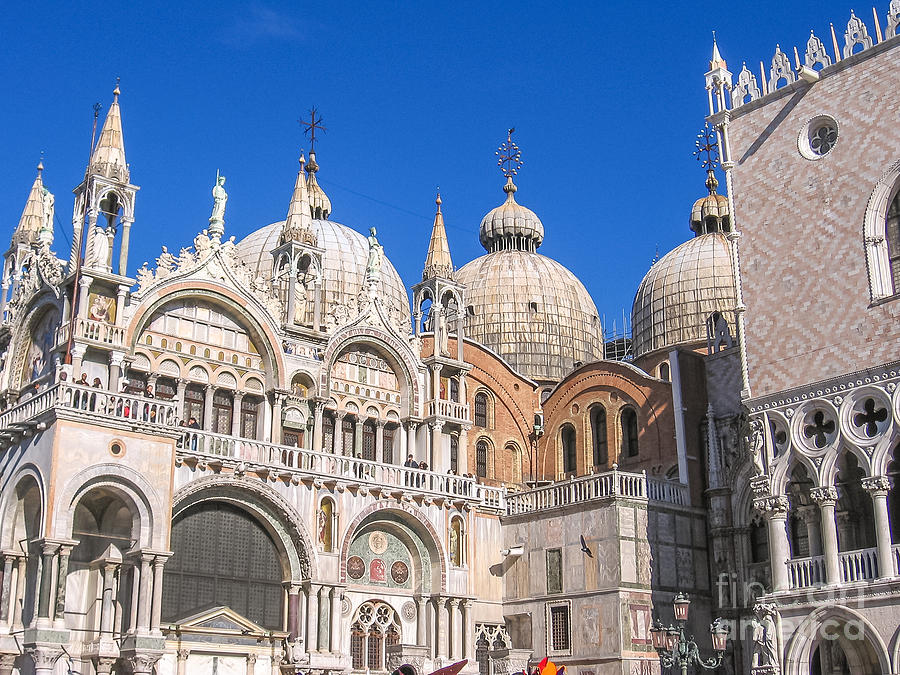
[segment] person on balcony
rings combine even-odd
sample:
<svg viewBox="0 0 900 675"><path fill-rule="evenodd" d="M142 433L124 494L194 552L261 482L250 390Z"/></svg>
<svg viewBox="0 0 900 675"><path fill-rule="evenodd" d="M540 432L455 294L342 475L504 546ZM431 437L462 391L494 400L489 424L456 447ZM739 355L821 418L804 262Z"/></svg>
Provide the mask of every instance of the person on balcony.
<svg viewBox="0 0 900 675"><path fill-rule="evenodd" d="M102 383L99 377L95 377L93 381L91 386L94 388L102 388Z"/></svg>
<svg viewBox="0 0 900 675"><path fill-rule="evenodd" d="M82 372L79 379L76 383L82 385L86 386L89 386L88 377L87 373Z"/></svg>
<svg viewBox="0 0 900 675"><path fill-rule="evenodd" d="M195 417L191 416L188 421L187 426L188 429L194 429L199 430L200 426ZM195 434L191 434L191 450L196 452L197 448L197 437Z"/></svg>

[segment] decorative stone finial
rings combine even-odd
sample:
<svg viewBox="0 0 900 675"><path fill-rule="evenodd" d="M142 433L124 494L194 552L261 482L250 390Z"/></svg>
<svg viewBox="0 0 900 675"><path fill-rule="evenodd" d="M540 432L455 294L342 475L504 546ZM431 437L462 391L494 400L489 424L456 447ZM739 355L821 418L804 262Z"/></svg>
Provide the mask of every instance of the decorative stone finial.
<svg viewBox="0 0 900 675"><path fill-rule="evenodd" d="M227 193L224 187L226 177L217 171L216 182L212 190L212 195L214 199L214 203L209 223L208 233L212 242L219 244L224 233L224 218L226 205L228 197Z"/></svg>

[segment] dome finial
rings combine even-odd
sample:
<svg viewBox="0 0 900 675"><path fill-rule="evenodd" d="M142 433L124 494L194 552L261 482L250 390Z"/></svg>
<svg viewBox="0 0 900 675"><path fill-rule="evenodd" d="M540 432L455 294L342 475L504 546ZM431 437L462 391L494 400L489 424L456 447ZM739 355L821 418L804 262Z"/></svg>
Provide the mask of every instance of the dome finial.
<svg viewBox="0 0 900 675"><path fill-rule="evenodd" d="M513 176L517 175L518 171L523 165L521 158L521 151L518 146L512 139L512 135L515 131L515 128L509 128L507 138L505 142L501 144L495 154L498 156L498 164L503 174L508 179L503 189L508 194L508 200L513 200L513 195L517 189L513 181Z"/></svg>
<svg viewBox="0 0 900 675"><path fill-rule="evenodd" d="M327 220L331 210L331 204L330 200L318 183L315 175L319 168L316 158L315 144L318 131L324 132L328 130L323 126L323 119L314 106L309 110L309 122L299 118L298 122L303 126L305 134L310 138L310 150L309 159L304 169L308 175L307 182L311 214L314 219L322 219Z"/></svg>
<svg viewBox="0 0 900 675"><path fill-rule="evenodd" d="M437 188L437 193L435 202L437 206L437 213L441 213L441 206L442 202L439 185Z"/></svg>
<svg viewBox="0 0 900 675"><path fill-rule="evenodd" d="M118 97L121 93L120 88L120 77L116 77L116 85L113 92L114 96L114 102L117 101Z"/></svg>
<svg viewBox="0 0 900 675"><path fill-rule="evenodd" d="M40 155L40 159L38 164L37 167L38 174L40 175L44 169L43 162L44 152L45 151L41 150Z"/></svg>
<svg viewBox="0 0 900 675"><path fill-rule="evenodd" d="M690 224L696 236L713 232L730 232L731 224L730 213L727 197L717 194L718 181L715 175L715 170L719 163L718 151L717 132L706 123L695 141L696 148L693 153L707 173L707 178L705 182L708 192L707 196L697 200L692 207Z"/></svg>

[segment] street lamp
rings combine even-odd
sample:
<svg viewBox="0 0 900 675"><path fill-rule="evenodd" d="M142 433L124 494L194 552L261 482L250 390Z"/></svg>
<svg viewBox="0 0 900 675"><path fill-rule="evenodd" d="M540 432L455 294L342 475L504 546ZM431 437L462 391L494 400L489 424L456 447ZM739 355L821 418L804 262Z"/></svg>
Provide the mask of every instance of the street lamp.
<svg viewBox="0 0 900 675"><path fill-rule="evenodd" d="M685 631L690 601L686 594L678 593L673 600L674 614L677 625L664 626L658 618L650 629L652 644L659 656L661 664L667 668L680 668L682 675L687 675L689 666L693 664L708 670L716 670L722 663L730 628L723 619L717 618L710 626L711 639L716 656L711 659L703 659L692 636L687 638Z"/></svg>

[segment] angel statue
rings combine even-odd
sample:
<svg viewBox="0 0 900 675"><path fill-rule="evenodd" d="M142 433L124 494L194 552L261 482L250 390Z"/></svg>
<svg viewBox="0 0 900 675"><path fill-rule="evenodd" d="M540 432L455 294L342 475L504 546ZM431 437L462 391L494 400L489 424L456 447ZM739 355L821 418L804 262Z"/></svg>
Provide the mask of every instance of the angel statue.
<svg viewBox="0 0 900 675"><path fill-rule="evenodd" d="M370 283L377 282L379 278L383 255L383 247L378 241L376 235L376 227L370 228L370 236L368 237L369 251L367 262L366 275L366 281Z"/></svg>
<svg viewBox="0 0 900 675"><path fill-rule="evenodd" d="M214 199L214 203L211 216L209 220L209 227L208 232L211 239L217 244L224 233L224 221L225 209L228 196L224 188L226 178L217 171L216 183L212 190L212 195Z"/></svg>

